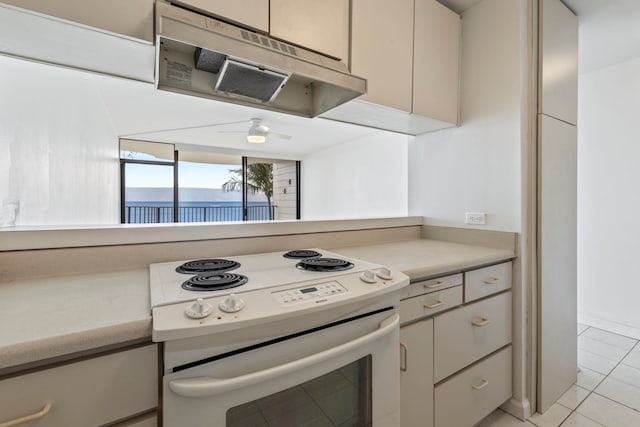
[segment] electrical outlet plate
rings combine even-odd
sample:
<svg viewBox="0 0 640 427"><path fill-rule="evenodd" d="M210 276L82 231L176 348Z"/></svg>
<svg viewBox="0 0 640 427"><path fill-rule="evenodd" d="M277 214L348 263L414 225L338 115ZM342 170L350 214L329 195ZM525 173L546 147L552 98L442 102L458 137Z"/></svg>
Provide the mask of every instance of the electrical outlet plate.
<svg viewBox="0 0 640 427"><path fill-rule="evenodd" d="M486 225L486 213L471 212L467 212L465 215L465 220L466 224L477 225Z"/></svg>

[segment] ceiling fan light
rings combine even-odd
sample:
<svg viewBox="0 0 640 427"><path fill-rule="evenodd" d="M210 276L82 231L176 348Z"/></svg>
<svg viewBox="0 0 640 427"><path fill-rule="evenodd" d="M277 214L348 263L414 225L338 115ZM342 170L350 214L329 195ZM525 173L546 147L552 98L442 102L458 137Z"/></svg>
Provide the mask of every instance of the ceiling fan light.
<svg viewBox="0 0 640 427"><path fill-rule="evenodd" d="M267 138L263 135L255 134L248 134L246 140L247 138L247 142L252 143L264 143L266 139Z"/></svg>

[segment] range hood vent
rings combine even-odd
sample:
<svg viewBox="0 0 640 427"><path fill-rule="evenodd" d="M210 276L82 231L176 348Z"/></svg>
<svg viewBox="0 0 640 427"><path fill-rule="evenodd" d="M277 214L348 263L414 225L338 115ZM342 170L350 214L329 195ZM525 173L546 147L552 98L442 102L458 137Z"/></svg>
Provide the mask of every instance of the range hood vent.
<svg viewBox="0 0 640 427"><path fill-rule="evenodd" d="M366 80L349 74L346 65L339 61L197 13L162 2L156 2L156 46L157 50L156 85L159 89L308 117L313 117L366 93Z"/></svg>

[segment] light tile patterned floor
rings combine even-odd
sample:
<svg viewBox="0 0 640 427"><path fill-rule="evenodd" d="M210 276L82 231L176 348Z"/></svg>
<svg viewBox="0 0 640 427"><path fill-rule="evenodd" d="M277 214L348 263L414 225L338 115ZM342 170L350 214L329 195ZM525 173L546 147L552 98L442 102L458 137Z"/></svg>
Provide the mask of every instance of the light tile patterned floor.
<svg viewBox="0 0 640 427"><path fill-rule="evenodd" d="M637 340L578 323L578 362L581 370L578 374L578 380L545 414L536 414L524 422L519 420L500 410L494 412L475 427L510 427L515 426L536 427L640 427L640 345Z"/></svg>

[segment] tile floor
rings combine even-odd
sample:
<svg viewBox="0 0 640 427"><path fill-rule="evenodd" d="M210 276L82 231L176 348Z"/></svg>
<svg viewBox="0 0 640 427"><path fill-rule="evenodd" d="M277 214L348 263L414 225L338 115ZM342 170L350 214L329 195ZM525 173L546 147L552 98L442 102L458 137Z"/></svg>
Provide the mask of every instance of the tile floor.
<svg viewBox="0 0 640 427"><path fill-rule="evenodd" d="M640 345L637 340L599 329L578 324L578 363L581 370L578 374L578 381L544 414L536 414L524 422L498 409L476 427L510 427L515 426L534 427L597 427L601 426L614 427L640 427Z"/></svg>

